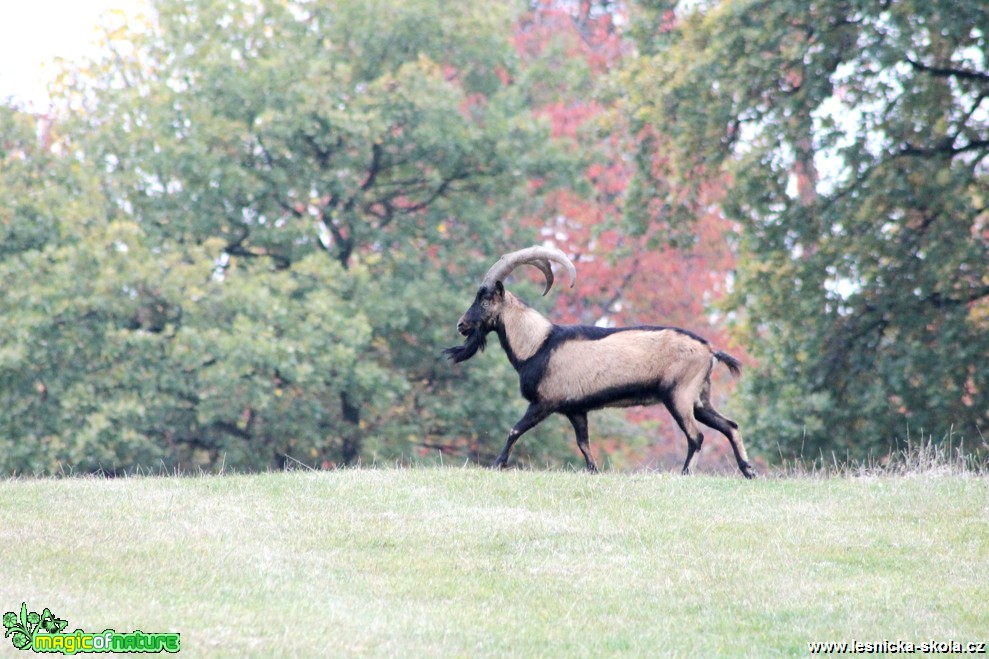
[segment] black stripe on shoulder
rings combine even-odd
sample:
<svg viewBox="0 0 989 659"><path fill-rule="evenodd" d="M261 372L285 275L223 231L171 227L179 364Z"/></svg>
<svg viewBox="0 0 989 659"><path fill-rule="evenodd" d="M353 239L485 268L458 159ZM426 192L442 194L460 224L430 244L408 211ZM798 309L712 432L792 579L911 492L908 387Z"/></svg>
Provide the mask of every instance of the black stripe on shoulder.
<svg viewBox="0 0 989 659"><path fill-rule="evenodd" d="M689 337L705 345L710 345L706 339L695 333L685 329L669 326L647 325L641 325L618 327L603 327L584 325L555 325L547 341L553 345L572 339L599 340L617 333L629 331L654 331L669 330Z"/></svg>

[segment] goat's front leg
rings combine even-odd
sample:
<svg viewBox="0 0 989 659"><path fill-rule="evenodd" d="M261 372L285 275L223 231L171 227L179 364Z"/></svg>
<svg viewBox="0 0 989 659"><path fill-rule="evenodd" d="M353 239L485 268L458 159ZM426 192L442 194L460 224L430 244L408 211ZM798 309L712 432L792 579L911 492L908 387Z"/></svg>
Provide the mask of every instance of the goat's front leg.
<svg viewBox="0 0 989 659"><path fill-rule="evenodd" d="M500 468L504 468L507 464L510 453L514 445L520 436L543 420L548 416L549 412L545 410L543 406L538 403L531 403L523 416L514 426L509 434L505 445L501 452L492 465L492 469Z"/></svg>
<svg viewBox="0 0 989 659"><path fill-rule="evenodd" d="M589 437L587 415L584 411L567 415L574 429L577 443L586 463L586 467L589 472L594 473L598 471L590 453L589 444Z"/></svg>

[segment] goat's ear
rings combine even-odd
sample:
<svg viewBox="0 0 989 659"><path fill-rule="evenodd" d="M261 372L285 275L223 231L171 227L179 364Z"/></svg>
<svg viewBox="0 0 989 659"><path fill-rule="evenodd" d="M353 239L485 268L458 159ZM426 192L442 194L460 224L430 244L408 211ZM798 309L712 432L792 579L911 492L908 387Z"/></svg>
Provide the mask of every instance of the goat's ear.
<svg viewBox="0 0 989 659"><path fill-rule="evenodd" d="M495 281L495 289L494 291L496 296L500 297L504 297L505 290L502 281Z"/></svg>

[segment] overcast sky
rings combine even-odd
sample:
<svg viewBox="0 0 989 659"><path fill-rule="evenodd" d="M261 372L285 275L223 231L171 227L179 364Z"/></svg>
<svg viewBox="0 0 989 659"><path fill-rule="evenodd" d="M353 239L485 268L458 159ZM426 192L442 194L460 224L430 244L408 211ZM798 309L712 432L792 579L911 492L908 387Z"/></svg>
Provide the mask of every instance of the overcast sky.
<svg viewBox="0 0 989 659"><path fill-rule="evenodd" d="M40 111L48 108L46 85L56 73L50 62L58 56L70 60L93 53L97 34L95 27L103 13L113 10L123 10L130 16L146 5L145 0L0 0L0 99L15 98L19 103Z"/></svg>

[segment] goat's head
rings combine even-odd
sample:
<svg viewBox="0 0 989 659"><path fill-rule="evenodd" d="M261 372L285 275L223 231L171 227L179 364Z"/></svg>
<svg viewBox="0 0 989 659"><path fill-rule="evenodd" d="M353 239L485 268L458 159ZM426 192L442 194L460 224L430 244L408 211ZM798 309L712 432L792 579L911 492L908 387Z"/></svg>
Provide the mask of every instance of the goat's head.
<svg viewBox="0 0 989 659"><path fill-rule="evenodd" d="M576 278L576 270L573 264L565 254L557 249L539 246L534 246L503 255L488 271L478 289L473 303L458 321L457 330L466 338L461 346L445 349L445 354L456 363L469 359L485 347L487 334L498 327L505 301L505 291L503 281L514 269L523 264L536 266L545 276L544 296L552 288L554 277L550 264L551 261L561 264L567 269L572 287Z"/></svg>

